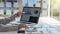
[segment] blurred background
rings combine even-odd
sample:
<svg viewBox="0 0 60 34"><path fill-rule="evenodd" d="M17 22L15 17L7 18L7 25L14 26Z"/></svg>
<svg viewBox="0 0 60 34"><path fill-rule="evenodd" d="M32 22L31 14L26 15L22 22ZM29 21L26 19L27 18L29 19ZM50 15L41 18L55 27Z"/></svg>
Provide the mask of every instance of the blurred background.
<svg viewBox="0 0 60 34"><path fill-rule="evenodd" d="M28 7L33 7L34 3L36 6L37 7L42 7L42 13L42 17L49 17L47 16L55 18L59 20L60 20L60 3L59 5L60 1L60 0L42 0L42 6L41 6L40 2L41 4L41 0L0 0L0 17L5 17L10 16L14 14L20 10L22 11L23 7L30 6Z"/></svg>

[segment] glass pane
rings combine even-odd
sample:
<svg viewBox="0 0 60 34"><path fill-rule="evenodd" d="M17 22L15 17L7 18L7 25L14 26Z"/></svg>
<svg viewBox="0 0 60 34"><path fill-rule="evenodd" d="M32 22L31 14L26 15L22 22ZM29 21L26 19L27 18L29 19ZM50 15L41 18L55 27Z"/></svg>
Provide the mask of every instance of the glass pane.
<svg viewBox="0 0 60 34"><path fill-rule="evenodd" d="M48 15L48 0L43 0L42 3L42 15L43 17L47 17Z"/></svg>
<svg viewBox="0 0 60 34"><path fill-rule="evenodd" d="M3 9L0 9L0 15L2 15L4 11Z"/></svg>
<svg viewBox="0 0 60 34"><path fill-rule="evenodd" d="M2 1L0 4L0 7L4 7L4 3Z"/></svg>
<svg viewBox="0 0 60 34"><path fill-rule="evenodd" d="M6 7L11 7L12 6L11 2L6 2Z"/></svg>

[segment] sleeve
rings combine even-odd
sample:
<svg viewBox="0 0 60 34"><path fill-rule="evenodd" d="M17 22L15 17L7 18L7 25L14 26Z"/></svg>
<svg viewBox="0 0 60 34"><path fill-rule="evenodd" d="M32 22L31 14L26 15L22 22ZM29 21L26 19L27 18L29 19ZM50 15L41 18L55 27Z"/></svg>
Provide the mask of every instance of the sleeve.
<svg viewBox="0 0 60 34"><path fill-rule="evenodd" d="M17 31L18 30L18 26L1 26L0 28L0 32L4 32L11 31Z"/></svg>
<svg viewBox="0 0 60 34"><path fill-rule="evenodd" d="M4 25L10 22L11 21L15 20L15 18L16 17L12 16L4 19L0 19L0 24L4 24Z"/></svg>
<svg viewBox="0 0 60 34"><path fill-rule="evenodd" d="M6 28L8 28L8 31L17 31L18 30L18 26L11 26Z"/></svg>

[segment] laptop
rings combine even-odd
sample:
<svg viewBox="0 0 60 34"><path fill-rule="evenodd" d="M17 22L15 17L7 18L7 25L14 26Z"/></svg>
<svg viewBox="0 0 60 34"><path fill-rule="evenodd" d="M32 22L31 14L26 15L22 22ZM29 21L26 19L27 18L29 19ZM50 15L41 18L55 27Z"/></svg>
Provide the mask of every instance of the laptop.
<svg viewBox="0 0 60 34"><path fill-rule="evenodd" d="M20 23L23 23L29 25L38 24L38 22L40 15L40 7L24 7L23 10L20 21Z"/></svg>

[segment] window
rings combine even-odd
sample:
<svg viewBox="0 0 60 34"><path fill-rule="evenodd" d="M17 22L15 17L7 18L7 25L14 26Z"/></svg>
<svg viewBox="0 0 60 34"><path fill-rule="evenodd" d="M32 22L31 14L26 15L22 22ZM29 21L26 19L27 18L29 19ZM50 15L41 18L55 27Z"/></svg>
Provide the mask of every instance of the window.
<svg viewBox="0 0 60 34"><path fill-rule="evenodd" d="M0 6L1 12L3 9L3 15L11 15L17 12L19 8L18 9L18 4L17 0L2 0L2 2L0 2ZM1 14L1 13L0 12L0 14Z"/></svg>
<svg viewBox="0 0 60 34"><path fill-rule="evenodd" d="M18 4L17 0L1 0L4 1L0 3L0 8L3 13L4 15L6 12L6 15L11 15L15 13L16 13L16 10L17 12L19 8L17 7L19 7ZM22 6L24 7L28 5L29 7L33 7L34 4L36 7L40 7L40 3L39 2L41 1L37 0L27 0L29 1L25 0L22 0ZM42 16L48 16L48 0L43 0L42 12ZM3 10L4 11L2 11L2 10ZM9 11L9 12L8 13L8 11ZM0 14L1 14L1 13L0 12ZM11 14L8 14L9 13Z"/></svg>

